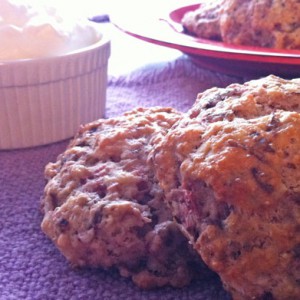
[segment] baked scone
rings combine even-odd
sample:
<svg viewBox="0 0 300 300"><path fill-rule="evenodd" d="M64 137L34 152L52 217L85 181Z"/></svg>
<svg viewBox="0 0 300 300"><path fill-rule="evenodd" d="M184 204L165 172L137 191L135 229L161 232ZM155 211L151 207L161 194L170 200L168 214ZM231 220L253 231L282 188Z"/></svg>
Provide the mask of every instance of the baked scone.
<svg viewBox="0 0 300 300"><path fill-rule="evenodd" d="M195 35L199 37L219 41L223 40L222 39L220 25L220 18L224 9L224 2L227 0L218 0L212 1L203 1L197 10L188 12L183 16L182 23L186 31L191 34Z"/></svg>
<svg viewBox="0 0 300 300"><path fill-rule="evenodd" d="M272 76L242 84L234 84L224 89L215 88L200 94L193 108L172 128L161 142L154 148L152 160L159 180L174 216L204 261L210 268L218 273L225 287L232 295L234 299L300 299L300 151L300 80L285 80ZM167 175L163 170L169 169Z"/></svg>
<svg viewBox="0 0 300 300"><path fill-rule="evenodd" d="M172 219L170 212L162 200L163 194L157 183L153 170L147 161L153 145L158 142L182 115L171 108L144 108L140 108L119 117L98 121L85 125L69 145L65 152L60 155L55 163L50 163L46 166L45 173L47 181L42 202L44 217L41 228L52 240L67 259L75 266L101 267L105 269L117 268L122 276L129 277L141 288L151 288L167 285L181 287L190 283L196 273L201 276L197 269L202 269L204 275L207 269Z"/></svg>
<svg viewBox="0 0 300 300"><path fill-rule="evenodd" d="M246 1L242 0L210 0L202 2L197 10L186 13L182 20L183 25L187 31L200 37L220 41L234 45L242 45L263 47L281 49L300 49L300 25L299 20L300 2L296 0L250 0Z"/></svg>

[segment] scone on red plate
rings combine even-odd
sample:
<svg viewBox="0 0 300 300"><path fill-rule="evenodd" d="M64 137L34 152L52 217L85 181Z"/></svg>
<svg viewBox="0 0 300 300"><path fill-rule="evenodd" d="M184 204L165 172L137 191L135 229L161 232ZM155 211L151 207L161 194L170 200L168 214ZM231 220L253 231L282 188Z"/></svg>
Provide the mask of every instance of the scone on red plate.
<svg viewBox="0 0 300 300"><path fill-rule="evenodd" d="M206 1L202 1L198 9L187 13L182 20L182 23L188 32L200 37L220 41L234 45L243 45L282 49L300 49L300 30L299 19L300 3L296 0L250 0L246 1L242 0L210 0Z"/></svg>
<svg viewBox="0 0 300 300"><path fill-rule="evenodd" d="M117 268L121 275L132 278L137 285L143 288L149 288L167 285L181 287L189 283L200 269L205 273L207 269L180 230L178 225L173 221L169 210L163 202L163 192L159 187L153 170L148 162L148 156L154 144L160 141L173 124L180 118L181 114L170 108L154 108L144 109L140 108L119 117L98 121L85 125L69 145L65 152L60 155L55 163L49 163L45 170L47 181L42 202L44 217L41 228L52 240L65 257L75 266L101 267L105 269Z"/></svg>
<svg viewBox="0 0 300 300"><path fill-rule="evenodd" d="M210 268L218 273L226 289L231 292L234 299L300 299L300 124L300 80L290 81L271 76L242 84L235 84L223 89L214 88L199 95L195 105L169 132L153 152L153 161L161 186L166 194L166 198L175 218L204 261Z"/></svg>
<svg viewBox="0 0 300 300"><path fill-rule="evenodd" d="M187 32L194 35L202 38L220 41L222 40L220 25L220 19L222 12L224 8L223 5L226 0L211 0L209 1L203 1L199 6L199 8L193 11L189 11L184 15L182 21L181 19L182 24Z"/></svg>

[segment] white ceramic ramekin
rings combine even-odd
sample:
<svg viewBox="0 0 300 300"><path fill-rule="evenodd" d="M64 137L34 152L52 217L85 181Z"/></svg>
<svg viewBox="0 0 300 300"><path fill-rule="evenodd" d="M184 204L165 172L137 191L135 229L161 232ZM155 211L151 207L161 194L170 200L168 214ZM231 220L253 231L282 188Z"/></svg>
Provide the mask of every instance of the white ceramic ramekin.
<svg viewBox="0 0 300 300"><path fill-rule="evenodd" d="M0 149L12 149L29 147L47 144L72 137L78 130L79 126L104 116L106 99L107 77L107 67L110 54L110 41L107 37L103 36L100 41L90 46L62 56L4 62L0 62Z"/></svg>

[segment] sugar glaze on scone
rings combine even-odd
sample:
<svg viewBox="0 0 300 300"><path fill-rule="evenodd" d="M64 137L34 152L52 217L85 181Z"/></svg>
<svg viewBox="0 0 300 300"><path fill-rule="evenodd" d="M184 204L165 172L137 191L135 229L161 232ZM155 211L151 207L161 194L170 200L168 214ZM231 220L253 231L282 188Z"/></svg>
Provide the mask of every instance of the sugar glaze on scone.
<svg viewBox="0 0 300 300"><path fill-rule="evenodd" d="M234 84L224 89L214 88L200 94L194 106L169 132L153 152L153 160L160 183L175 217L206 264L219 274L224 286L232 295L234 299L300 299L300 151L300 80L285 80L272 76L240 84ZM168 169L168 173L163 172Z"/></svg>
<svg viewBox="0 0 300 300"><path fill-rule="evenodd" d="M55 163L49 163L44 171L47 181L42 201L44 215L42 229L53 241L66 258L75 266L83 266L100 267L105 269L117 268L121 275L132 278L137 285L143 288L149 288L170 285L176 287L188 285L200 268L205 275L206 269L175 222L173 222L170 212L162 200L163 194L157 183L153 170L148 162L148 155L154 144L158 143L176 121L182 116L172 108L158 108L137 109L122 116L105 120L101 120L85 125L69 145L65 152L60 155Z"/></svg>

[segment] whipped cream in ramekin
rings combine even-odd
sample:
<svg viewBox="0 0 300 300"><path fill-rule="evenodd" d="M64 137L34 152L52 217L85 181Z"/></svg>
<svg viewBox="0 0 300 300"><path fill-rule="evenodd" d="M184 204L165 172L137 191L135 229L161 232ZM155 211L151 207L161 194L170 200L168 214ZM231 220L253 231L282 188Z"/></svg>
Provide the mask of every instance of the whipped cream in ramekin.
<svg viewBox="0 0 300 300"><path fill-rule="evenodd" d="M46 5L45 2L17 0L0 0L0 61L36 58L62 55L93 44L101 39L101 35L95 24L83 18L78 18L70 13L53 6Z"/></svg>

